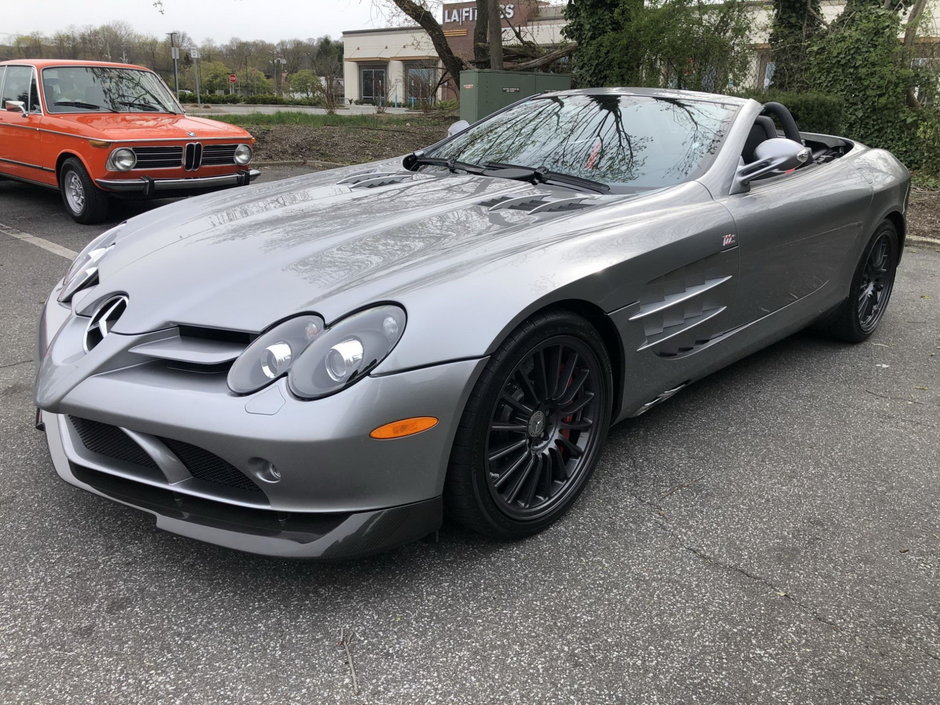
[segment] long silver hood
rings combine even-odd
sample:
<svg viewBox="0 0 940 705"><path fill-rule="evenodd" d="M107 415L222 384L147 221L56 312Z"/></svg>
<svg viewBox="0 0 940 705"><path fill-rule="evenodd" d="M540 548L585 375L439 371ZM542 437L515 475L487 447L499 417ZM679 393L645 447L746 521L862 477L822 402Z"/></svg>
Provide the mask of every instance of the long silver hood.
<svg viewBox="0 0 940 705"><path fill-rule="evenodd" d="M558 219L608 198L563 202L557 211L530 215L530 211L579 194L502 179L475 176L414 173L400 170L382 184L337 183L354 170L336 170L182 201L129 221L114 251L101 263L100 286L76 297L76 311L88 313L102 296L120 292L128 294L129 306L114 332L143 333L178 323L257 331L296 311L318 311L329 320L374 301L394 299L405 289L420 288L442 278L452 278L471 267L528 248L546 219Z"/></svg>

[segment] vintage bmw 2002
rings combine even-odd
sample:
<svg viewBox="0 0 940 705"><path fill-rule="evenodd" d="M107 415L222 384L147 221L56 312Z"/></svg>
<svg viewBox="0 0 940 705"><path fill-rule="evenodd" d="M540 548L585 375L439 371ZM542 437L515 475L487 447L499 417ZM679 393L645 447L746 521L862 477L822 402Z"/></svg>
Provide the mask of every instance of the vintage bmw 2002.
<svg viewBox="0 0 940 705"><path fill-rule="evenodd" d="M189 194L249 183L260 172L249 169L254 139L243 129L217 121L187 116L159 77L144 67L111 63L50 60L19 60L0 63L0 175L59 189L66 209L79 223L95 223L106 219L110 196L146 198Z"/></svg>

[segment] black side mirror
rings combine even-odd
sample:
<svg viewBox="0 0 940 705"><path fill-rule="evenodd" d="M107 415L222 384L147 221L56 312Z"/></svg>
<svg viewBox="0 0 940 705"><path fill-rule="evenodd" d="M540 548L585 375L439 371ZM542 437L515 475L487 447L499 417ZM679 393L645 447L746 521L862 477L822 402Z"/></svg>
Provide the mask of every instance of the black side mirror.
<svg viewBox="0 0 940 705"><path fill-rule="evenodd" d="M798 167L806 163L810 156L810 150L799 143L786 138L772 138L762 142L754 149L755 161L737 168L731 190L732 194L748 191L752 180L769 174L779 174Z"/></svg>

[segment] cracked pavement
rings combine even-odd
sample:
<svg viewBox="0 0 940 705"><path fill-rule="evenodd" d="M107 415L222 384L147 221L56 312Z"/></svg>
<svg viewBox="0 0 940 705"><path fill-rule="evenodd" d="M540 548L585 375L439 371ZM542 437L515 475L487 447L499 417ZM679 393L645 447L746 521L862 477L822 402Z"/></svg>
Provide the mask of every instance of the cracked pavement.
<svg viewBox="0 0 940 705"><path fill-rule="evenodd" d="M309 703L706 704L936 704L940 694L940 252L913 247L906 252L891 306L876 337L858 346L842 346L808 334L796 335L694 385L646 415L613 428L597 472L576 507L553 529L521 543L497 544L448 526L436 537L367 560L332 564L281 562L232 552L157 531L147 516L69 487L54 475L41 434L33 430L31 397L35 329L41 301L67 265L65 258L0 234L0 311L6 336L0 351L0 573L0 704ZM0 223L77 251L104 227L77 226L64 216L55 193L0 180ZM120 220L147 206L126 205L115 216ZM278 168L264 179L298 173ZM354 692L350 656L360 691Z"/></svg>

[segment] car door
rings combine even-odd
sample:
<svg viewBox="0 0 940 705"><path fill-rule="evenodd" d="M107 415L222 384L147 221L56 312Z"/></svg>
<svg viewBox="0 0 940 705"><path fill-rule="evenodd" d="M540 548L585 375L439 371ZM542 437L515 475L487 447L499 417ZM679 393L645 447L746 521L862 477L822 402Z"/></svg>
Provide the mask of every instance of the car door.
<svg viewBox="0 0 940 705"><path fill-rule="evenodd" d="M34 181L48 181L48 173L53 170L47 165L40 164L38 158L41 134L39 128L43 117L39 97L35 69L31 66L7 65L0 90L0 159L4 173L24 179ZM26 115L11 106L10 101L21 102L28 111Z"/></svg>
<svg viewBox="0 0 940 705"><path fill-rule="evenodd" d="M752 182L749 191L718 199L734 218L741 260L739 323L743 324L785 311L787 317L794 320L813 314L830 292L831 286L837 286L840 269L859 235L867 205L871 198L871 189L858 178L846 178L845 167L837 160L824 164L810 164L794 172Z"/></svg>

